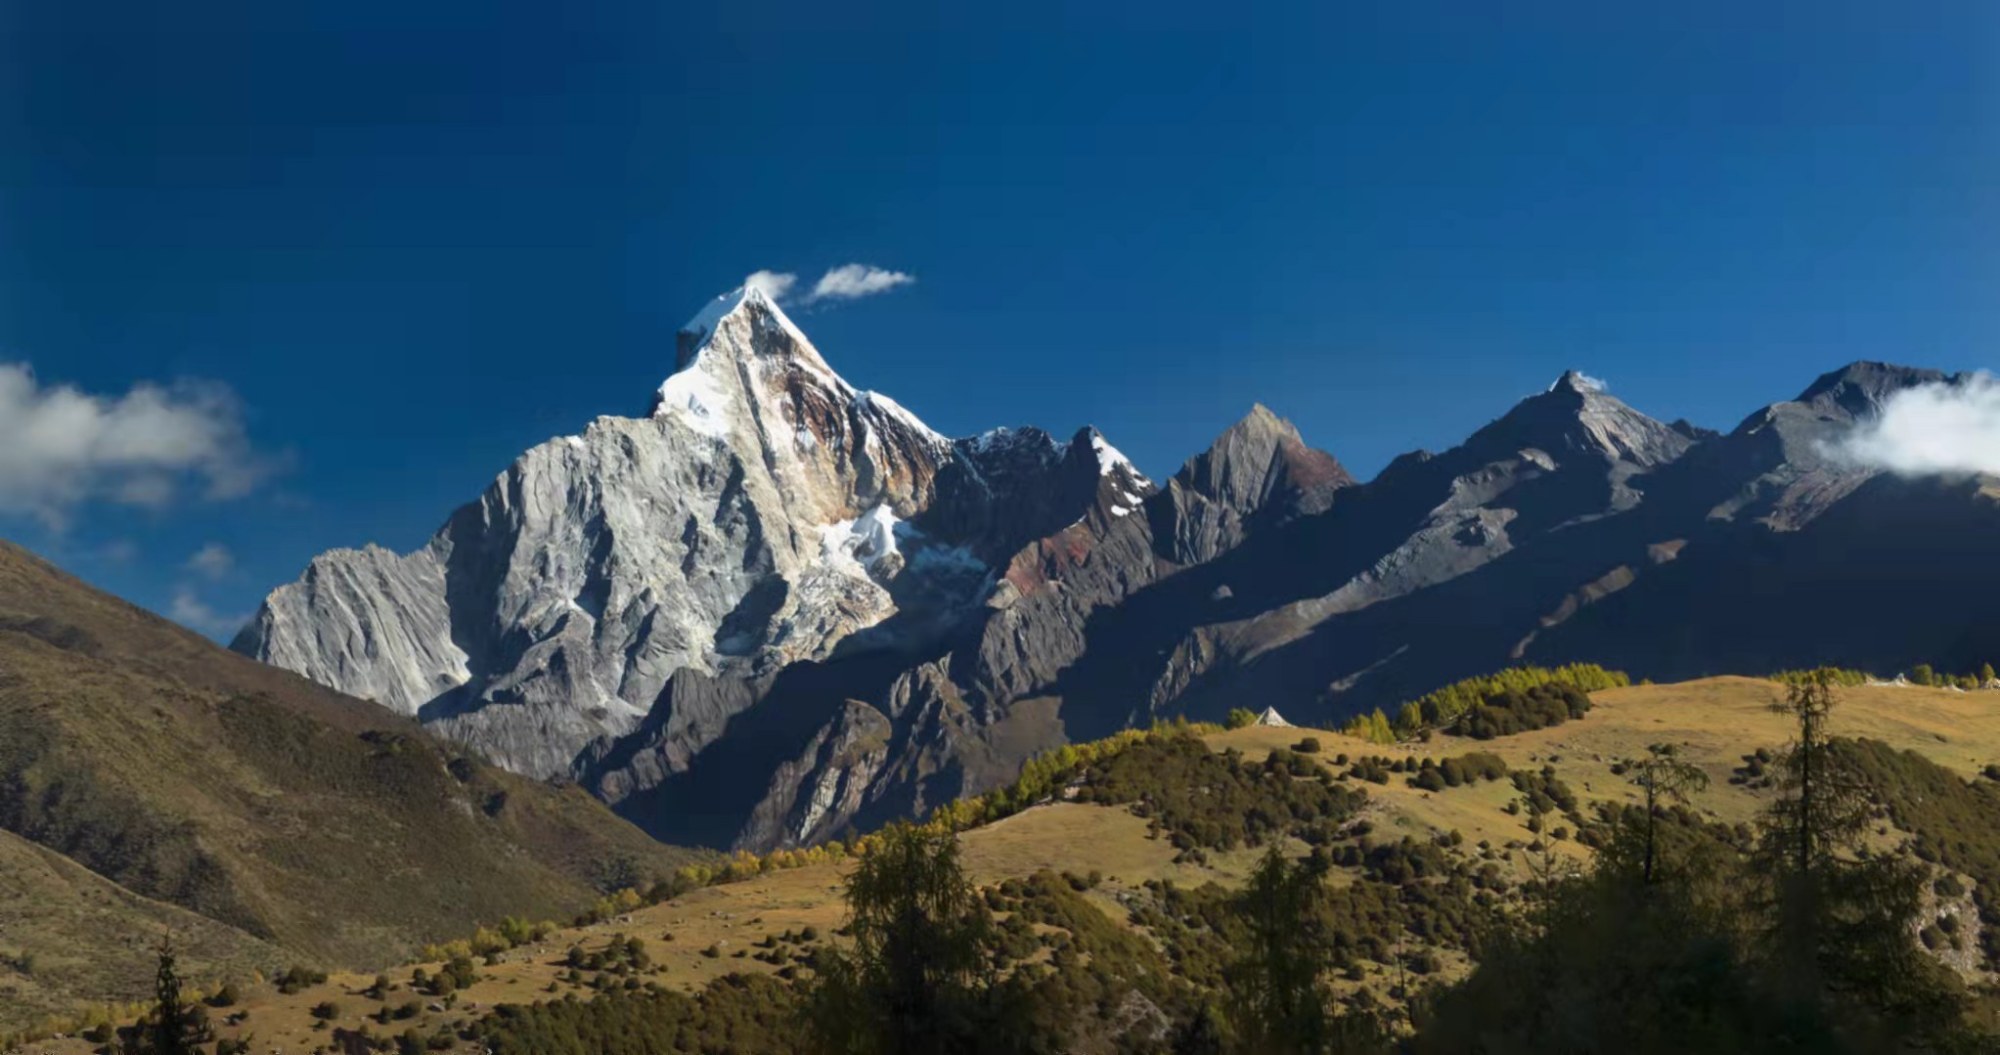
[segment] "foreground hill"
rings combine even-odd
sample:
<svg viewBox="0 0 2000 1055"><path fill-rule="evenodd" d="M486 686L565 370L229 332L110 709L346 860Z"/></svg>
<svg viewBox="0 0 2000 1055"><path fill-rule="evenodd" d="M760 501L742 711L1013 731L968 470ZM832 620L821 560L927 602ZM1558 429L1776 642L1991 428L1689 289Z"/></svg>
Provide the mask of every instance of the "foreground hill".
<svg viewBox="0 0 2000 1055"><path fill-rule="evenodd" d="M163 934L172 933L188 960L209 977L248 977L284 960L286 952L241 930L175 906L143 898L50 850L0 830L0 1032L75 1011L80 1006L141 998L153 985L153 947Z"/></svg>
<svg viewBox="0 0 2000 1055"><path fill-rule="evenodd" d="M1451 736L1387 747L1320 730L1259 725L1203 735L1207 752L1259 772L1274 751L1295 783L1326 772L1336 786L1366 796L1333 830L1279 820L1280 843L1296 856L1315 844L1332 853L1351 955L1335 987L1353 999L1398 1002L1404 989L1461 977L1473 961L1467 938L1484 912L1508 912L1513 889L1553 860L1581 863L1593 854L1576 819L1594 822L1598 808L1636 804L1640 793L1618 765L1658 743L1673 744L1712 779L1692 800L1697 816L1721 826L1750 822L1775 793L1753 774L1758 749L1780 750L1791 730L1771 706L1783 688L1764 679L1720 678L1599 691L1581 719L1483 741ZM336 1028L387 1038L413 1031L420 1041L495 1027L487 1015L499 1004L616 999L634 987L754 1001L782 1018L789 988L751 989L731 976L807 977L814 949L839 939L846 860L776 855L748 875L535 938L467 966L475 977L443 999L412 981L448 972L442 961L390 970L382 989L372 972L341 974L292 994L247 985L221 1033L285 1047L325 1046ZM1150 971L1210 987L1224 949L1199 921L1241 884L1261 851L1240 841L1224 849L1188 809L1208 792L1176 800L1174 787L1212 780L1227 769L1195 769L1171 750L1147 757L1166 780L1138 804L1100 801L1141 776L1107 763L1051 800L964 831L958 836L972 879L1039 921L1033 931L1059 961L1065 947L1109 963L1081 1020L1075 1051L1115 1051L1111 1032L1088 1025L1090 1014L1166 999ZM1976 986L1996 979L1985 931L1986 891L2000 881L2000 795L1982 772L2000 756L2000 693L1880 686L1843 689L1834 733L1864 740L1884 771L1879 845L1938 861L1921 926L1936 955ZM1506 774L1432 786L1415 764L1476 753L1491 757ZM1940 855L1917 804L1969 806ZM1539 833L1522 805L1532 786L1559 803ZM1258 798L1230 802L1230 817L1285 815L1283 804ZM642 967L620 959L633 938L645 947ZM1320 744L1314 753L1293 752L1308 736Z"/></svg>
<svg viewBox="0 0 2000 1055"><path fill-rule="evenodd" d="M1036 752L1177 716L1212 720L1245 701L1277 701L1297 719L1326 724L1515 662L1601 661L1656 680L1847 662L1891 671L1925 661L1963 671L2000 654L2000 586L1987 559L2000 517L1990 480L1896 477L1840 456L1841 445L1912 388L1951 393L1970 380L1923 369L1860 362L1827 374L1724 434L1651 418L1573 371L1444 451L1405 454L1364 484L1260 406L1157 487L1088 427L1064 442L1031 427L946 439L888 397L849 386L771 298L747 289L720 299L681 332L674 366L645 417L608 416L526 452L414 553L336 549L272 592L234 648L404 714L524 775L572 777L664 841L757 850L810 845L1003 784Z"/></svg>
<svg viewBox="0 0 2000 1055"><path fill-rule="evenodd" d="M422 944L510 914L563 915L597 897L598 888L670 871L689 855L657 844L575 787L557 789L495 769L442 745L406 719L242 657L89 587L11 544L0 543L0 902L8 916L0 950L17 958L0 966L0 1007L14 1017L59 997L136 998L148 985L146 957L132 952L172 928L187 946L191 975L204 978L254 962L266 971L282 966L280 954L300 961L358 965L398 960Z"/></svg>

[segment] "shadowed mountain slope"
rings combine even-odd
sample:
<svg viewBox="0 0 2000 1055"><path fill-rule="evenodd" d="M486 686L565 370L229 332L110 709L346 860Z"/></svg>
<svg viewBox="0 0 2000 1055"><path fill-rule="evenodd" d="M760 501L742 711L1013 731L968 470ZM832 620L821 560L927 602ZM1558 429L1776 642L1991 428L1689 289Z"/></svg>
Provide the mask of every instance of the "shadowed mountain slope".
<svg viewBox="0 0 2000 1055"><path fill-rule="evenodd" d="M601 876L665 872L689 856L648 839L579 789L551 787L495 769L438 742L407 719L240 656L90 587L10 544L0 543L0 829L61 854L135 895L183 908L304 958L349 965L392 961L416 946L507 915L560 915L590 902ZM92 951L107 958L130 954L123 948Z"/></svg>

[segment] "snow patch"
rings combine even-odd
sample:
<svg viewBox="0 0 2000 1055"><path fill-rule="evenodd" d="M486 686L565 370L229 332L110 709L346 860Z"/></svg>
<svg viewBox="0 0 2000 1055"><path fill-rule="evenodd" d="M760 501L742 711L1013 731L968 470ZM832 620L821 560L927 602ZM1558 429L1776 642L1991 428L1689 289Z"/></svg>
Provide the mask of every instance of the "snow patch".
<svg viewBox="0 0 2000 1055"><path fill-rule="evenodd" d="M886 560L900 556L896 530L901 521L886 504L879 504L853 520L837 522L820 528L823 557L830 566L856 574L869 574L879 569Z"/></svg>
<svg viewBox="0 0 2000 1055"><path fill-rule="evenodd" d="M716 439L725 439L729 430L725 412L729 405L729 395L706 370L703 356L697 354L686 367L667 378L658 389L659 403L655 411L655 418L674 417L698 433Z"/></svg>
<svg viewBox="0 0 2000 1055"><path fill-rule="evenodd" d="M723 319L740 307L751 287L745 286L720 295L711 301L699 312L679 329L681 333L701 336L704 342L715 333Z"/></svg>
<svg viewBox="0 0 2000 1055"><path fill-rule="evenodd" d="M1150 483L1149 479L1135 467L1130 460L1108 442L1100 433L1093 429L1090 435L1090 442L1097 459L1101 475L1111 475L1121 467L1140 483Z"/></svg>
<svg viewBox="0 0 2000 1055"><path fill-rule="evenodd" d="M1001 448L1017 447L1024 443L1036 442L1047 455L1059 453L1061 449L1055 438L1042 430L1029 428L1017 429L1002 426L990 429L964 441L974 453L985 454Z"/></svg>

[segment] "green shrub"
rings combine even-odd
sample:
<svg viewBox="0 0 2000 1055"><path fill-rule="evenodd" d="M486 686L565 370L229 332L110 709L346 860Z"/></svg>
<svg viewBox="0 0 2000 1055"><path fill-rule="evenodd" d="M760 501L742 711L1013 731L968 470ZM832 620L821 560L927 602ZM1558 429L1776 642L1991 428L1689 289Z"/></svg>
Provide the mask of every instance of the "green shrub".
<svg viewBox="0 0 2000 1055"><path fill-rule="evenodd" d="M295 994L308 987L324 983L328 979L325 973L301 966L294 965L276 979L276 987L280 993L287 995Z"/></svg>
<svg viewBox="0 0 2000 1055"><path fill-rule="evenodd" d="M1583 716L1591 707L1588 694L1570 684L1550 683L1523 691L1507 690L1475 706L1448 732L1477 739L1486 739L1553 726Z"/></svg>
<svg viewBox="0 0 2000 1055"><path fill-rule="evenodd" d="M1399 708L1394 733L1406 736L1414 735L1422 728L1448 726L1477 706L1507 693L1523 693L1548 685L1565 685L1584 693L1631 685L1631 679L1623 672L1608 670L1594 664L1571 664L1555 668L1519 667L1461 681L1432 692Z"/></svg>

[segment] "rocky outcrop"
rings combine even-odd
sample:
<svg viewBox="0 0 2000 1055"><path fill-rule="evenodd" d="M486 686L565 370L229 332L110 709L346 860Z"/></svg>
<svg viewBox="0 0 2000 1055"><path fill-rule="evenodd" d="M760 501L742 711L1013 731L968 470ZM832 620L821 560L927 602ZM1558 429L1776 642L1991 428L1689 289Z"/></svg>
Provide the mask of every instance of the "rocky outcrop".
<svg viewBox="0 0 2000 1055"><path fill-rule="evenodd" d="M1293 425L1258 403L1244 419L1229 429L1207 450L1193 458L1169 481L1153 527L1161 556L1178 564L1203 563L1231 550L1255 530L1326 511L1337 491L1356 482L1333 456L1306 446Z"/></svg>

